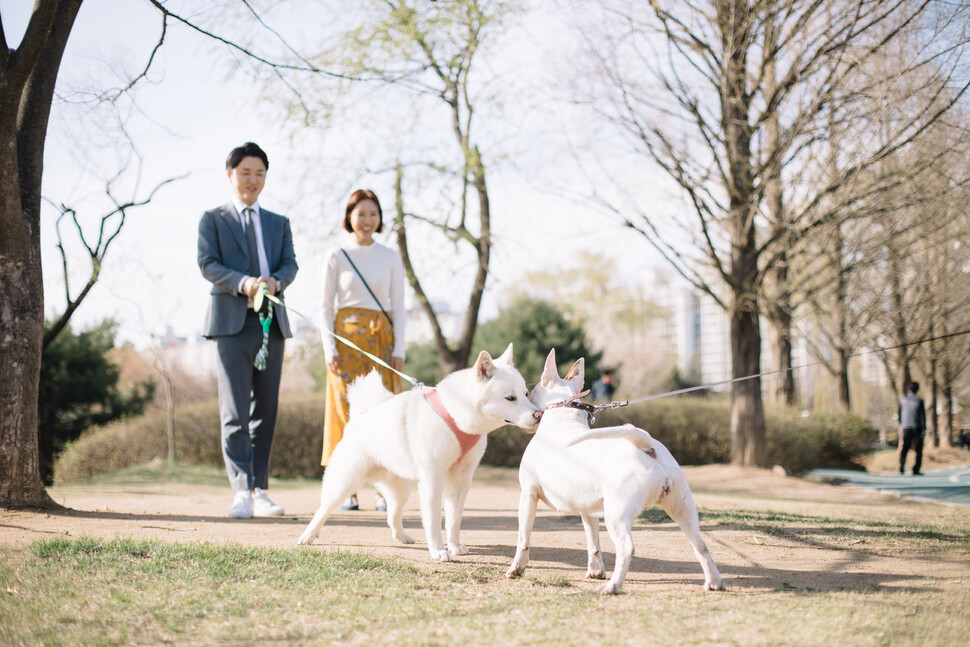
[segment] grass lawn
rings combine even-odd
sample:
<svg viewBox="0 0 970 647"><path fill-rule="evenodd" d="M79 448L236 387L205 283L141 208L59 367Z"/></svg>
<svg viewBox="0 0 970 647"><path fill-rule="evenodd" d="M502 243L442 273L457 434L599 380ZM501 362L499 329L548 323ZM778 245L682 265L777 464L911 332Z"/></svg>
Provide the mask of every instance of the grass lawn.
<svg viewBox="0 0 970 647"><path fill-rule="evenodd" d="M374 552L256 546L237 542L192 542L52 536L18 547L0 545L0 645L187 645L242 644L303 645L773 645L966 645L970 629L966 608L970 584L970 510L914 503L876 505L832 504L714 492L698 495L704 529L747 559L751 567L724 567L729 591L709 594L672 576L671 583L634 589L614 597L600 597L569 569L532 569L521 579L507 580L500 565L440 564L422 568ZM732 581L755 580L760 572L785 573L791 559L811 559L814 554L836 555L836 562L818 566L819 585L801 576L775 576L770 586L732 586ZM145 467L101 478L102 488L151 487L159 472ZM223 474L189 467L172 478L225 488ZM937 565L940 573L900 575L892 569L911 560ZM642 525L671 526L662 516L651 511L642 517ZM580 547L582 532L577 526L574 535ZM298 483L280 483L281 488L302 486Z"/></svg>

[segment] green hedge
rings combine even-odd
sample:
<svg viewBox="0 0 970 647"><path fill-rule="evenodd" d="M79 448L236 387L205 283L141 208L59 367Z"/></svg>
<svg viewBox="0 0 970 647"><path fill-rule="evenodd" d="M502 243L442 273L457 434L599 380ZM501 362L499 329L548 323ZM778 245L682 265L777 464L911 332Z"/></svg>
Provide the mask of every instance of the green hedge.
<svg viewBox="0 0 970 647"><path fill-rule="evenodd" d="M55 484L85 480L94 476L167 456L167 419L163 411L90 429L66 448L55 460L54 475ZM319 477L323 471L320 465L324 408L322 394L310 394L301 396L281 398L271 463L271 476L280 478ZM220 423L217 400L210 400L177 409L175 419L175 444L176 460L182 464L223 466L220 439Z"/></svg>
<svg viewBox="0 0 970 647"><path fill-rule="evenodd" d="M731 462L730 401L723 397L680 397L601 412L596 419L596 427L628 423L644 429L665 445L682 466ZM859 467L858 460L871 449L879 436L867 420L849 414L821 414L804 417L792 410L768 408L766 412L766 439L769 465L782 465L789 473L800 474L817 467ZM502 466L516 466L531 436L511 427L504 427L489 435L489 442L483 463Z"/></svg>
<svg viewBox="0 0 970 647"><path fill-rule="evenodd" d="M680 397L604 412L598 416L596 427L628 422L645 429L666 445L683 466L730 462L730 403L724 398L700 398ZM848 414L832 414L803 417L791 411L768 409L766 417L769 464L783 466L791 473L801 473L816 467L850 466L873 446L878 434L867 421ZM55 484L85 480L98 475L167 456L166 417L162 411L89 429L57 457L54 470ZM318 477L323 473L319 463L322 442L323 400L321 393L281 398L271 466L272 476L281 478ZM183 464L223 465L219 436L218 402L208 401L179 409L176 414L176 459ZM531 436L514 427L504 427L490 434L484 464L516 467Z"/></svg>

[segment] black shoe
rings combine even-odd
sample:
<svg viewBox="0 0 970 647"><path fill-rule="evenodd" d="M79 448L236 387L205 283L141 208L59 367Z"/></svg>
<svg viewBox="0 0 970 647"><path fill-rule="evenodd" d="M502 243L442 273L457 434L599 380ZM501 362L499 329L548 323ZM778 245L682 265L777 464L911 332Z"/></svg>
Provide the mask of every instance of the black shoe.
<svg viewBox="0 0 970 647"><path fill-rule="evenodd" d="M904 468L902 467L900 467L899 472L902 476L904 473Z"/></svg>
<svg viewBox="0 0 970 647"><path fill-rule="evenodd" d="M921 472L917 471L913 471L912 474L914 476L921 476L924 474Z"/></svg>

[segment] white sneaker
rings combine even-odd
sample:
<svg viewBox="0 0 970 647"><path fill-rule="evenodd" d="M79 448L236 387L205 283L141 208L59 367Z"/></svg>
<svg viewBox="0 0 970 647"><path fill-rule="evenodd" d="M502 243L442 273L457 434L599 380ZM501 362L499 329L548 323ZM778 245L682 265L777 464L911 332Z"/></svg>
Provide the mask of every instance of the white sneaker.
<svg viewBox="0 0 970 647"><path fill-rule="evenodd" d="M253 516L259 517L278 516L284 515L284 509L271 501L264 491L259 488L255 488L252 499L253 501Z"/></svg>
<svg viewBox="0 0 970 647"><path fill-rule="evenodd" d="M251 493L247 492L237 492L234 498L234 502L228 513L228 518L245 519L249 519L253 517L254 503Z"/></svg>

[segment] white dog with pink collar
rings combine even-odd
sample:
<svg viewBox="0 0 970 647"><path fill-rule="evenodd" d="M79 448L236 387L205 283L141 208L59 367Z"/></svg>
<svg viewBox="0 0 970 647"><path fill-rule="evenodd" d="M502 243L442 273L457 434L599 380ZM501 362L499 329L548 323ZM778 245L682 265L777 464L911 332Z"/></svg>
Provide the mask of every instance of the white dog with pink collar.
<svg viewBox="0 0 970 647"><path fill-rule="evenodd" d="M403 531L402 511L410 492L410 482L417 479L422 521L432 559L450 562L451 556L468 554L468 549L460 541L460 525L465 499L486 446L485 435L506 423L528 429L536 427L541 412L529 400L525 381L513 365L513 348L511 343L500 357L494 360L483 350L472 368L459 370L443 379L434 389L415 389L396 395L384 388L376 371L356 380L348 389L350 416L344 435L336 447L323 476L320 507L299 539L299 544L311 544L329 515L366 481L371 481L387 501L388 522L394 539L409 544L415 541ZM441 537L442 500L446 511L447 549Z"/></svg>

